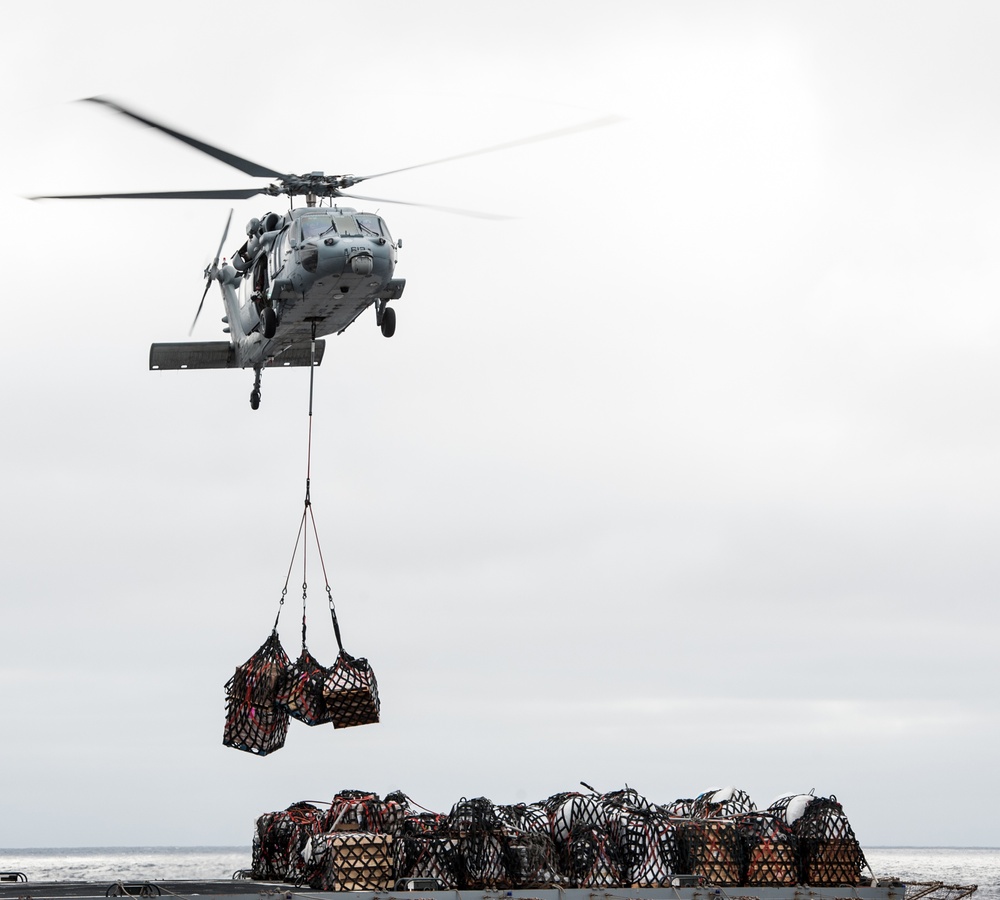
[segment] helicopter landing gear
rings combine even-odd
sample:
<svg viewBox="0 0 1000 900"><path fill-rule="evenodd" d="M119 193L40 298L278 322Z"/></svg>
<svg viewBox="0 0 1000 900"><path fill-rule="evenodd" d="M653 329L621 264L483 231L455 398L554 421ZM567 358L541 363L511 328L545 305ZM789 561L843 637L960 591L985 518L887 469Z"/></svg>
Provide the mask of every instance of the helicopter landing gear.
<svg viewBox="0 0 1000 900"><path fill-rule="evenodd" d="M274 337L277 326L277 317L273 308L269 306L265 306L260 313L260 328L264 338L269 339Z"/></svg>
<svg viewBox="0 0 1000 900"><path fill-rule="evenodd" d="M382 335L387 338L392 337L395 331L396 321L395 309L388 307L383 310L380 324Z"/></svg>
<svg viewBox="0 0 1000 900"><path fill-rule="evenodd" d="M253 410L257 410L260 404L261 394L260 386L261 384L261 368L255 368L255 380L254 387L250 395L250 405Z"/></svg>

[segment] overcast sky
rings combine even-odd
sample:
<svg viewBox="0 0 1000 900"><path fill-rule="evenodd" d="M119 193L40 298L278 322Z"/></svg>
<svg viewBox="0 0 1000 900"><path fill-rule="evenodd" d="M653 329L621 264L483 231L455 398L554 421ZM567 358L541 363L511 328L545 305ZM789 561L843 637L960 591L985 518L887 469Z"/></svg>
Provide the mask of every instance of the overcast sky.
<svg viewBox="0 0 1000 900"><path fill-rule="evenodd" d="M1000 9L992 2L531 2L67 3L12 7L0 36L4 273L0 398L3 420L0 846L249 844L256 815L348 788L406 792L422 806L446 811L461 796L532 802L586 781L605 791L629 784L659 803L735 783L763 806L789 790L839 797L863 845L1000 845L998 610L1000 513ZM265 372L261 410L249 410L252 372L148 372L149 343L185 339L230 202L25 201L30 194L246 187L257 181L105 109L73 99L103 94L281 172L377 173L615 114L619 125L372 181L363 193L512 216L488 221L384 203L379 210L403 245L396 274L407 279L394 339L384 340L369 313L329 344L316 384L311 498L348 652L370 658L381 687L383 723L344 731L291 724L286 747L263 760L222 746L225 681L269 634L303 508L308 371ZM335 653L319 570L310 572L310 651L328 663ZM241 243L244 222L282 204L261 196L236 205L227 256ZM290 656L299 653L297 575L279 629ZM221 340L221 297L211 292L193 339Z"/></svg>

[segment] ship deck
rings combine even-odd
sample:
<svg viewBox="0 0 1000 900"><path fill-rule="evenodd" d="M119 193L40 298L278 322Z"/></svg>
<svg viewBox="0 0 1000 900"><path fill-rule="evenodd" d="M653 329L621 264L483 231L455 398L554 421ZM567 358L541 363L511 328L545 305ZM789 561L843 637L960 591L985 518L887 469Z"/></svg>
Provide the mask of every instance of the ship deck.
<svg viewBox="0 0 1000 900"><path fill-rule="evenodd" d="M905 886L896 882L870 887L772 887L723 887L707 885L692 887L585 889L452 890L344 891L321 891L280 883L237 879L193 881L174 880L106 882L0 882L0 900L102 900L109 897L179 898L223 896L230 900L267 900L268 896L284 900L307 900L313 898L348 900L905 900Z"/></svg>

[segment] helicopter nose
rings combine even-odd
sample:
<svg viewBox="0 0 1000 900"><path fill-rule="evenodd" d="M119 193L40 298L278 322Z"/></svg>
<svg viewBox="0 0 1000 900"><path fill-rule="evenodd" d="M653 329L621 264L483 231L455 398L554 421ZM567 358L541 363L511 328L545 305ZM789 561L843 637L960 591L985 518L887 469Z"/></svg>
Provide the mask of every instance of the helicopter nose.
<svg viewBox="0 0 1000 900"><path fill-rule="evenodd" d="M351 261L351 268L355 274L364 276L372 274L373 269L373 258L369 255L362 254L354 257Z"/></svg>

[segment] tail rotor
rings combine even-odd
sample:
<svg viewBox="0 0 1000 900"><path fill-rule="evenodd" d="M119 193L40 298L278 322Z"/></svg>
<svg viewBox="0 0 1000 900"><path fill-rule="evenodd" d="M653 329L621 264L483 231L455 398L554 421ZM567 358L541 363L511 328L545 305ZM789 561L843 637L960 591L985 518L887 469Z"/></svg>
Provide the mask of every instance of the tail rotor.
<svg viewBox="0 0 1000 900"><path fill-rule="evenodd" d="M204 302L211 285L212 281L218 274L218 266L224 244L228 235L228 231L230 226L233 213L233 209L230 210L220 244L214 259L211 265L206 267L204 271L204 276L206 280L206 285L200 302L189 332L189 337L192 334L203 307Z"/></svg>

